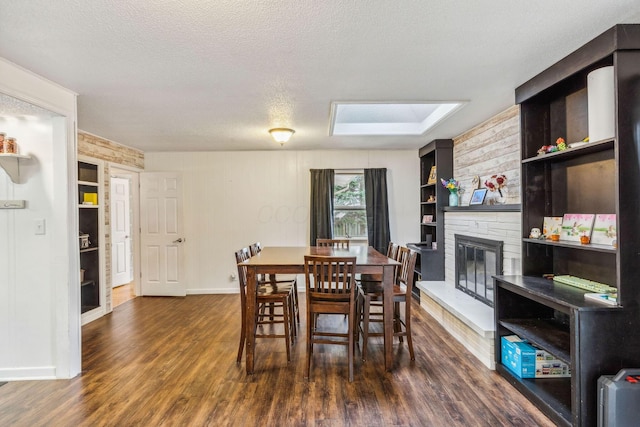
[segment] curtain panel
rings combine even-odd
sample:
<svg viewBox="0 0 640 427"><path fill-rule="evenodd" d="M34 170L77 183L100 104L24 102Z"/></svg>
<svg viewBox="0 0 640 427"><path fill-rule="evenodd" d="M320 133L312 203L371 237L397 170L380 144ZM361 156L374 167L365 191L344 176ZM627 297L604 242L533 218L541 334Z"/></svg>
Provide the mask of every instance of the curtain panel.
<svg viewBox="0 0 640 427"><path fill-rule="evenodd" d="M310 245L315 245L317 238L333 238L333 208L334 186L334 179L335 171L332 169L311 169L310 210Z"/></svg>
<svg viewBox="0 0 640 427"><path fill-rule="evenodd" d="M389 213L388 204L387 189L386 168L378 168L376 169L364 169L364 176L368 238L369 246L373 247L378 251L385 254L390 240Z"/></svg>

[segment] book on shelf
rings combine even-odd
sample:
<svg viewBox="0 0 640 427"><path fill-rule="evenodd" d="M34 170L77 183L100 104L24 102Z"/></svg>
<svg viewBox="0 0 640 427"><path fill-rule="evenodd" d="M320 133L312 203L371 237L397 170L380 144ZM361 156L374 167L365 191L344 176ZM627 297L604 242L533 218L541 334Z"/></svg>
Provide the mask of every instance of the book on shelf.
<svg viewBox="0 0 640 427"><path fill-rule="evenodd" d="M586 236L590 237L591 235L593 225L595 216L594 214L575 214L565 214L563 217L560 238L560 240L580 242L580 236Z"/></svg>
<svg viewBox="0 0 640 427"><path fill-rule="evenodd" d="M617 238L616 225L616 214L596 214L591 239L591 243L600 244L611 245L613 246Z"/></svg>

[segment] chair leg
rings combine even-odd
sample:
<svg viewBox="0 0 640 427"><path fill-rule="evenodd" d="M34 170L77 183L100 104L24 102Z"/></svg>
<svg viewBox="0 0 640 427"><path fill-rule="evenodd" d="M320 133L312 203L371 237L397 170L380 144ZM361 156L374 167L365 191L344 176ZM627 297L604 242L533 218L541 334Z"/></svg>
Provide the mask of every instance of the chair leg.
<svg viewBox="0 0 640 427"><path fill-rule="evenodd" d="M365 294L363 298L364 301L363 306L362 322L363 326L363 336L362 357L363 362L366 360L368 344L369 334L369 324L370 308L370 304L371 298Z"/></svg>
<svg viewBox="0 0 640 427"><path fill-rule="evenodd" d="M283 317L284 335L286 347L287 358L287 362L291 362L290 351L290 346L291 348L290 341L290 329L289 300L288 296L283 299L282 304Z"/></svg>
<svg viewBox="0 0 640 427"><path fill-rule="evenodd" d="M348 360L349 382L353 382L354 372L354 365L355 345L354 338L355 308L353 302L350 307L350 311L348 321Z"/></svg>
<svg viewBox="0 0 640 427"><path fill-rule="evenodd" d="M243 351L245 346L246 338L246 314L244 309L240 311L242 311L241 330L240 341L238 350L237 359L236 363L240 364L242 357Z"/></svg>
<svg viewBox="0 0 640 427"><path fill-rule="evenodd" d="M410 307L411 305L410 296L407 296L407 300L405 302L406 305L405 310L405 330L407 338L407 343L409 348L410 356L410 360L415 360L415 358L412 340L411 327L411 311Z"/></svg>
<svg viewBox="0 0 640 427"><path fill-rule="evenodd" d="M313 338L313 327L312 323L314 323L309 319L313 319L314 314L312 314L308 303L307 304L307 334L306 341L307 339L306 357L306 361L305 378L310 379L310 369L311 355L313 346L312 342Z"/></svg>

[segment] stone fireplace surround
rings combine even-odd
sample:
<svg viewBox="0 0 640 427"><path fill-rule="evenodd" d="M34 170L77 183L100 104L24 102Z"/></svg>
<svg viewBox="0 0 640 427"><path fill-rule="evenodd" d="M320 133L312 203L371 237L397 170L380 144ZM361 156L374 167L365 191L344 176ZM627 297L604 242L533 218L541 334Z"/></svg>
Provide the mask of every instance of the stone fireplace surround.
<svg viewBox="0 0 640 427"><path fill-rule="evenodd" d="M504 242L503 251L503 269L505 275L521 273L521 231L520 212L488 211L461 210L445 211L445 281L419 281L416 285L421 293L420 306L435 318L454 338L460 342L486 366L491 369L495 369L494 350L494 321L492 308L455 288L455 258L454 235L459 234Z"/></svg>

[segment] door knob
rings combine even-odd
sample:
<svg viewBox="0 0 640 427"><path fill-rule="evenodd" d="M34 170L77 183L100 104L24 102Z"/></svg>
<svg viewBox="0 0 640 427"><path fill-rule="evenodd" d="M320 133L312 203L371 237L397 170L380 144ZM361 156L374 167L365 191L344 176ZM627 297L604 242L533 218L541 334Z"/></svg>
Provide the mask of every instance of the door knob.
<svg viewBox="0 0 640 427"><path fill-rule="evenodd" d="M178 239L173 241L173 243L182 243L184 240L181 238Z"/></svg>

